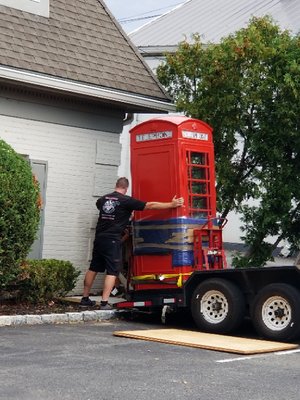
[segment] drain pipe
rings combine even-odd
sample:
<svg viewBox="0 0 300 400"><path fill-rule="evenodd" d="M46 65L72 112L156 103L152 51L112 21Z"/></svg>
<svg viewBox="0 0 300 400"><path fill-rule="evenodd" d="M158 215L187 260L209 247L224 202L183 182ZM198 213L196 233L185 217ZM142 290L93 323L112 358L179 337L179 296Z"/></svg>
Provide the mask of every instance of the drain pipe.
<svg viewBox="0 0 300 400"><path fill-rule="evenodd" d="M125 117L123 120L123 126L128 125L132 122L134 118L134 114L132 113L127 113L126 112Z"/></svg>

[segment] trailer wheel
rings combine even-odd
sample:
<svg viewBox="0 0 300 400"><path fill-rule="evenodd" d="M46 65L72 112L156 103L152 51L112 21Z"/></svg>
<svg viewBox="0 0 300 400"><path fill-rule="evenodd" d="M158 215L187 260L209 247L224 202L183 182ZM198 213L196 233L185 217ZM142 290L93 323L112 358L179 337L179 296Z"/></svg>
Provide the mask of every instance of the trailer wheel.
<svg viewBox="0 0 300 400"><path fill-rule="evenodd" d="M275 283L267 286L260 291L254 300L252 312L252 318L253 324L258 333L267 338L275 340L281 340L285 341L294 339L298 337L300 333L300 292L294 287L290 285L282 283Z"/></svg>
<svg viewBox="0 0 300 400"><path fill-rule="evenodd" d="M193 294L191 304L191 310L193 318L198 328L201 330L214 333L228 333L233 331L240 325L243 320L245 312L245 300L243 295L239 288L235 284L223 279L208 279L197 286Z"/></svg>

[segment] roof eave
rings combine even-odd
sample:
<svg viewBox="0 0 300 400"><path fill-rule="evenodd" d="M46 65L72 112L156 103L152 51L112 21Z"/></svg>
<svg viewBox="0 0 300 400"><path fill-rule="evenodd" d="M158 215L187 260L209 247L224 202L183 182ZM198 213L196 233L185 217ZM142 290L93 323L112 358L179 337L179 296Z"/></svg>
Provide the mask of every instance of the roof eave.
<svg viewBox="0 0 300 400"><path fill-rule="evenodd" d="M8 80L26 85L34 86L38 88L45 88L57 91L57 92L75 95L92 99L96 99L113 104L118 107L123 107L126 111L135 112L160 112L162 113L173 112L177 109L174 104L170 102L151 98L138 94L134 94L103 87L83 83L36 73L31 71L26 71L4 66L0 66L0 79Z"/></svg>

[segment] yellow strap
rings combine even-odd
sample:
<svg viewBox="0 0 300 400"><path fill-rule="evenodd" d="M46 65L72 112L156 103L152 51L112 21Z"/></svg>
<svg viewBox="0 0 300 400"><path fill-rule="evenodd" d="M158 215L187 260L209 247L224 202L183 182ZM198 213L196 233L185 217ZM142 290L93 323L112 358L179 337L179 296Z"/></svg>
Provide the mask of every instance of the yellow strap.
<svg viewBox="0 0 300 400"><path fill-rule="evenodd" d="M130 279L133 281L153 280L157 280L162 281L165 279L174 278L178 278L177 282L177 286L180 287L182 287L183 281L183 276L188 276L192 274L192 272L188 272L190 273L169 274L147 275L135 276Z"/></svg>
<svg viewBox="0 0 300 400"><path fill-rule="evenodd" d="M151 280L155 279L153 280L157 279L157 276L153 274L151 275L144 275L131 277L131 280L146 280L153 279Z"/></svg>

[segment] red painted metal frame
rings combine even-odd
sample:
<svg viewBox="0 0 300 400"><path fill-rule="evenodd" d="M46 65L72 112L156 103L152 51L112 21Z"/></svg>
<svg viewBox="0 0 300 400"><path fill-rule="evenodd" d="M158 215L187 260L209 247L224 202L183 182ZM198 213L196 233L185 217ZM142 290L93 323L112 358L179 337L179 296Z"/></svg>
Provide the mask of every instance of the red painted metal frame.
<svg viewBox="0 0 300 400"><path fill-rule="evenodd" d="M215 165L212 129L209 125L202 121L181 116L156 118L146 121L131 129L131 161L132 193L133 197L146 201L156 201L167 202L171 200L174 195L184 198L185 204L182 208L163 210L149 210L141 212L135 212L134 222L167 221L184 218L204 218L208 220L216 217ZM141 254L133 257L132 272L133 276L141 276L154 273L169 274L175 273L170 258L166 255ZM218 248L222 253L222 233L220 227L216 233L210 227L206 226L203 233L200 233L201 229L195 230L194 237L197 243L194 247L197 262L192 265L184 265L176 268L176 272L182 275L184 280L188 279L188 273L204 267L199 260L206 257L205 253L209 247L203 245L204 236L212 237L212 241L219 242ZM138 283L135 287L140 290L152 288L158 289L167 287L158 282L153 285L146 283ZM222 257L218 254L219 259L218 268L222 268L224 264L223 252ZM176 287L176 283L172 283L168 287ZM194 193L196 187L201 191L198 193ZM199 250L205 255L200 257ZM193 246L193 234L190 241Z"/></svg>

